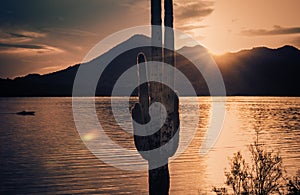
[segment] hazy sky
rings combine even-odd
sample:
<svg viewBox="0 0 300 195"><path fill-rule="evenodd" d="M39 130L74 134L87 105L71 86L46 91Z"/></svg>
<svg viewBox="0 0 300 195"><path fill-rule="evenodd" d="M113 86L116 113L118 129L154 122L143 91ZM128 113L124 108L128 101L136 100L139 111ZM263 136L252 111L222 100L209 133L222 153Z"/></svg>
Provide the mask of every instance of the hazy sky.
<svg viewBox="0 0 300 195"><path fill-rule="evenodd" d="M0 8L0 78L14 77L31 73L47 73L62 69L80 62L89 50L98 42L114 32L131 27L150 24L150 0L28 0L24 1L14 0L2 0ZM265 46L273 48L280 47L287 44L300 48L300 14L299 10L300 0L216 0L212 1L194 0L174 0L175 8L175 28L191 35L201 43L205 45L211 52L217 54L260 46Z"/></svg>

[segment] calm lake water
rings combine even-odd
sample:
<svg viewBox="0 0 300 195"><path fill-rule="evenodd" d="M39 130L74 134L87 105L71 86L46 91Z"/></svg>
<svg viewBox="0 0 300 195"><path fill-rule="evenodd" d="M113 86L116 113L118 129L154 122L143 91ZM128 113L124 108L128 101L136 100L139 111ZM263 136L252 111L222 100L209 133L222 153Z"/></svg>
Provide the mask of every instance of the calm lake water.
<svg viewBox="0 0 300 195"><path fill-rule="evenodd" d="M96 194L147 194L147 171L125 171L106 164L92 154L83 143L75 127L72 111L72 98L0 98L0 193L11 194L81 194L85 193ZM226 103L226 116L221 134L215 146L205 155L200 155L199 150L206 134L211 112L211 99L207 97L197 98L180 98L180 113L182 128L179 136L183 137L188 132L190 123L199 120L198 128L194 138L184 153L170 163L171 183L171 194L211 194L211 187L224 185L224 169L229 167L228 157L232 156L234 152L240 151L249 159L248 147L256 138L255 130L259 130L259 143L264 143L268 150L280 151L288 175L294 175L296 170L300 168L300 98L270 97L228 97ZM113 119L110 107L110 98L96 98L96 108L99 119L108 135L117 143L127 148L134 149L132 135L121 131ZM7 113L15 113L24 110L31 110L36 111L36 116L20 116ZM192 110L197 110L199 106L200 112L200 118L191 116ZM124 124L130 126L132 120L124 119ZM116 151L112 156L121 154ZM86 109L83 104L82 113Z"/></svg>

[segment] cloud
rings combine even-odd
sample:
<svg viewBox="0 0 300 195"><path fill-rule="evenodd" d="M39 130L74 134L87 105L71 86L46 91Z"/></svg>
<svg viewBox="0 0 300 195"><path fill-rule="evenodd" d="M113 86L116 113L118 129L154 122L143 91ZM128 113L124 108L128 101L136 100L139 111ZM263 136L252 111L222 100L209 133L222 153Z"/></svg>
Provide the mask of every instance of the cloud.
<svg viewBox="0 0 300 195"><path fill-rule="evenodd" d="M18 54L18 56L22 55L26 55L49 54L62 53L64 50L58 48L53 46L50 46L47 42L47 36L48 34L40 32L38 32L30 30L22 29L19 27L17 28L8 28L5 33L5 31L4 30L0 31L0 54Z"/></svg>
<svg viewBox="0 0 300 195"><path fill-rule="evenodd" d="M247 36L257 36L274 35L279 35L296 34L300 34L300 27L282 27L274 24L273 29L269 30L265 29L250 29L241 31L241 34Z"/></svg>
<svg viewBox="0 0 300 195"><path fill-rule="evenodd" d="M8 34L12 36L12 37L23 38L31 38L31 37L21 34L9 32Z"/></svg>
<svg viewBox="0 0 300 195"><path fill-rule="evenodd" d="M186 32L190 32L201 29L206 28L209 26L198 24L185 24L187 25L183 25L177 28Z"/></svg>
<svg viewBox="0 0 300 195"><path fill-rule="evenodd" d="M205 28L208 26L205 26L201 23L204 18L208 16L214 11L213 7L214 3L209 1L197 0L180 0L182 1L177 0L174 4L175 17L176 27L177 28L187 33L193 34L197 34L200 29Z"/></svg>
<svg viewBox="0 0 300 195"><path fill-rule="evenodd" d="M69 36L78 36L85 37L98 36L98 34L91 32L75 29L67 28L66 28L46 28L42 30L49 32L47 33L55 34L59 34Z"/></svg>
<svg viewBox="0 0 300 195"><path fill-rule="evenodd" d="M12 44L0 43L0 47L13 48L19 48L34 49L43 49L46 47L39 45L32 45Z"/></svg>
<svg viewBox="0 0 300 195"><path fill-rule="evenodd" d="M42 45L24 44L16 44L0 43L0 53L3 54L31 54L36 55L37 53L42 54L47 54L60 53L64 51L61 49L47 45Z"/></svg>
<svg viewBox="0 0 300 195"><path fill-rule="evenodd" d="M0 28L0 43L10 44L13 43L19 43L30 42L36 39L42 38L47 36L47 34L38 32L24 30L20 30L20 28L17 29L7 28L4 30ZM8 29L10 30L7 30Z"/></svg>
<svg viewBox="0 0 300 195"><path fill-rule="evenodd" d="M21 31L19 32L8 32L9 35L13 37L22 38L37 38L44 37L47 35L44 33L29 31Z"/></svg>
<svg viewBox="0 0 300 195"><path fill-rule="evenodd" d="M191 20L197 21L201 20L212 13L214 9L211 7L214 5L213 3L208 1L203 1L195 0L193 1L181 1L180 3L178 2L175 3L175 8L176 18L177 18L182 21Z"/></svg>

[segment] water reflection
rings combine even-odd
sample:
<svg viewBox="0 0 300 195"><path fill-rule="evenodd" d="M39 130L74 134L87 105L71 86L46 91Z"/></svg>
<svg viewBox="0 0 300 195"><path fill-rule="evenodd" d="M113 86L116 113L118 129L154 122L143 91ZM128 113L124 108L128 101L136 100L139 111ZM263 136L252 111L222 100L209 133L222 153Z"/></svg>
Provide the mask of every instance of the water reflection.
<svg viewBox="0 0 300 195"><path fill-rule="evenodd" d="M0 115L0 192L24 194L41 193L58 193L62 194L79 193L104 194L122 194L126 193L141 194L147 194L147 171L138 172L122 171L103 163L88 151L78 135L74 125L70 98L0 98L0 109L2 113L17 112L21 110L36 110L36 117L25 117L14 115ZM248 146L256 137L255 130L259 130L260 134L259 138L260 142L265 143L269 149L280 150L287 172L292 175L300 165L300 98L236 97L229 97L227 101L225 122L220 136L214 148L205 156L199 156L199 149L205 137L209 121L211 105L210 98L184 98L180 100L181 123L185 124L181 131L181 137L187 136L190 131L188 124L196 120L199 121L198 129L194 138L185 152L170 164L171 180L171 194L177 194L205 194L210 194L212 185L222 185L224 181L224 168L228 166L228 157L240 150L249 158ZM96 98L96 106L98 117L110 138L123 147L129 149L135 149L131 134L120 129L116 123L109 108L110 104L110 98ZM195 102L199 102L200 117L191 116L191 111L198 109ZM131 119L122 118L122 124L131 128ZM93 129L83 139L96 139ZM122 155L116 151L112 151L112 155ZM85 104L83 99L82 112L84 112ZM137 101L133 98L131 104Z"/></svg>

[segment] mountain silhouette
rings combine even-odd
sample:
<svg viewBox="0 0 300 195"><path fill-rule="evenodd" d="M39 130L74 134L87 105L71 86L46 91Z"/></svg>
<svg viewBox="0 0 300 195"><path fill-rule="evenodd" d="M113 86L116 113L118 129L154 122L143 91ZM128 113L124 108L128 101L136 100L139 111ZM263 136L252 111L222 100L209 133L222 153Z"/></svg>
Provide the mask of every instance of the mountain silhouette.
<svg viewBox="0 0 300 195"><path fill-rule="evenodd" d="M277 49L271 49L264 47L260 47L249 50L244 50L234 53L229 53L219 56L213 56L223 76L226 89L228 95L274 96L300 96L300 88L297 86L300 81L299 73L300 71L300 51L296 48L292 46L285 46ZM0 96L4 97L27 96L29 97L34 96L72 96L73 83L78 69L80 65L78 64L65 69L45 75L33 74L13 79L0 79ZM128 69L136 64L136 58L138 53L142 51L146 56L150 56L151 47L141 47L124 52L111 61L104 71L99 80L96 92L96 96L110 96L114 85L119 77ZM176 54L176 67L189 79L198 95L209 95L209 91L205 82L201 74L190 61L180 54ZM134 35L134 36L106 52L102 55L89 62L83 64L80 66L92 66L90 65L104 66L101 62L102 59L110 55L118 49L126 48L130 45L137 43L145 45L150 43L150 38L142 35ZM202 55L198 53L200 45L193 47L184 47L179 50L182 54ZM131 83L124 83L124 89L130 87ZM176 79L176 85L180 85L180 81Z"/></svg>
<svg viewBox="0 0 300 195"><path fill-rule="evenodd" d="M244 95L267 96L300 96L300 89L298 85L300 81L299 73L300 71L300 52L297 48L290 46L285 46L277 49L271 49L264 47L260 47L249 50L245 50L235 53L230 53L220 56L215 57L215 60L221 71L225 82L226 90L229 95Z"/></svg>

